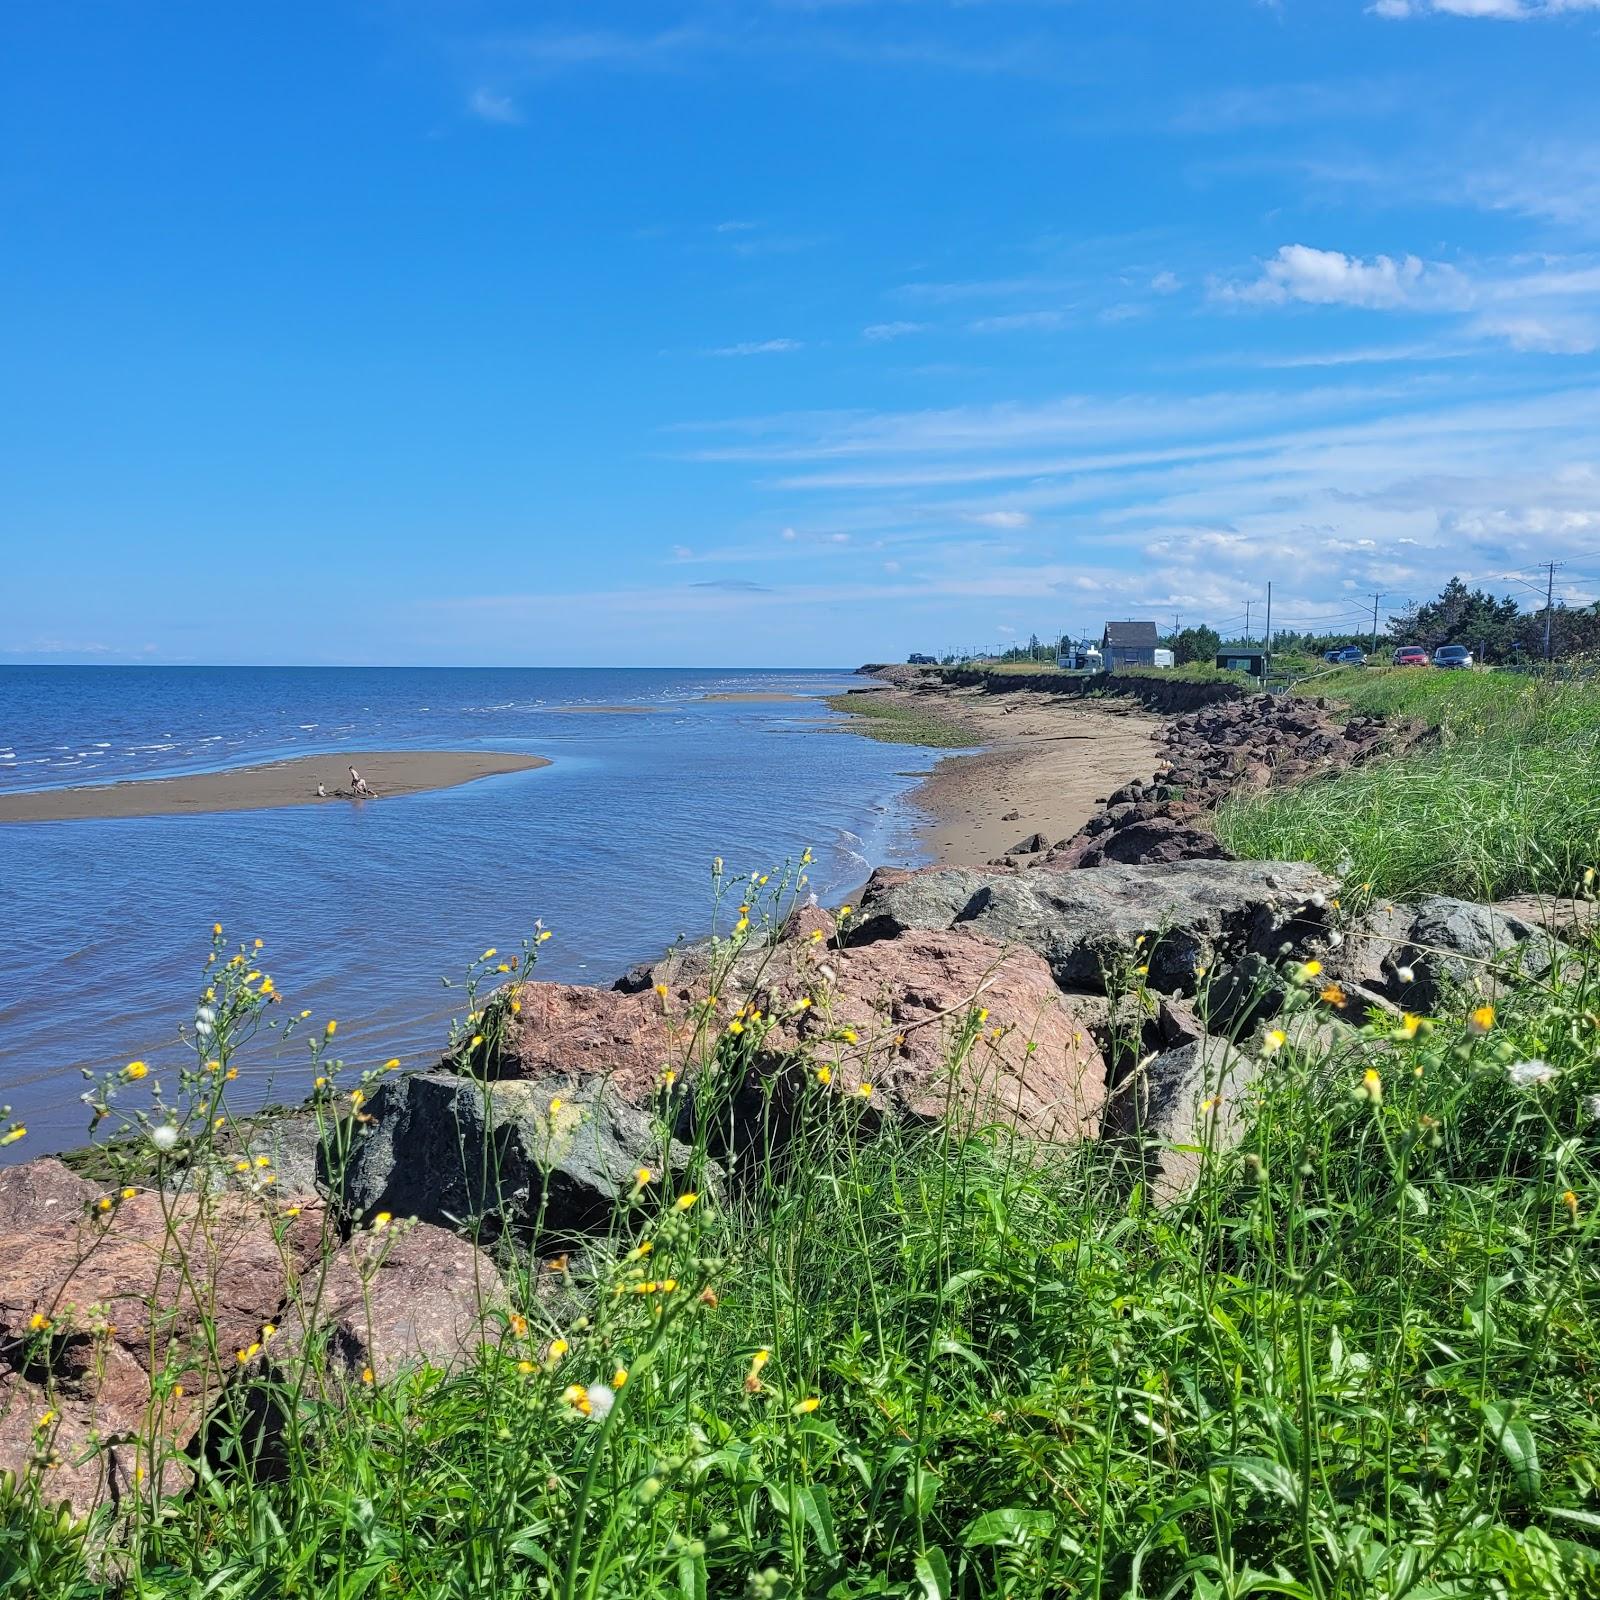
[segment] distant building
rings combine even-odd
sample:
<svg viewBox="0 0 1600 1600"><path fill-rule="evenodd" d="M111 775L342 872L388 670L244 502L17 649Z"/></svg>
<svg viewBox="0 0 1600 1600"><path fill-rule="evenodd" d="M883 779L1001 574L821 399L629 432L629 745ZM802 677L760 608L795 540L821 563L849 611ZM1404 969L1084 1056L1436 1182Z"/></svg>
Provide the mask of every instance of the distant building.
<svg viewBox="0 0 1600 1600"><path fill-rule="evenodd" d="M1158 637L1157 625L1153 622L1133 621L1106 622L1101 645L1106 670L1113 672L1122 668L1154 666Z"/></svg>
<svg viewBox="0 0 1600 1600"><path fill-rule="evenodd" d="M1215 665L1220 670L1239 672L1258 679L1265 678L1267 659L1265 651L1246 646L1226 648L1215 655Z"/></svg>

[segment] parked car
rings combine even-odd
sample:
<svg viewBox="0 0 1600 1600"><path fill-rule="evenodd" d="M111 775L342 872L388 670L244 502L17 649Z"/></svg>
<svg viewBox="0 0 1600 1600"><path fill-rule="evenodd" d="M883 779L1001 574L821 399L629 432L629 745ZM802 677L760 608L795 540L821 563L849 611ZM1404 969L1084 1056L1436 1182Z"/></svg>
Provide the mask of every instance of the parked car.
<svg viewBox="0 0 1600 1600"><path fill-rule="evenodd" d="M1447 669L1470 669L1474 662L1473 654L1468 647L1452 644L1440 647L1434 654L1433 663L1435 667Z"/></svg>
<svg viewBox="0 0 1600 1600"><path fill-rule="evenodd" d="M1342 649L1337 653L1337 665L1365 665L1366 655L1359 647L1351 645Z"/></svg>
<svg viewBox="0 0 1600 1600"><path fill-rule="evenodd" d="M937 665L935 656L923 653L912 653L908 658L908 664L917 665Z"/></svg>
<svg viewBox="0 0 1600 1600"><path fill-rule="evenodd" d="M1426 650L1418 645L1398 647L1393 651L1392 664L1397 667L1415 666L1424 667L1429 664L1429 656Z"/></svg>
<svg viewBox="0 0 1600 1600"><path fill-rule="evenodd" d="M1323 659L1326 664L1333 665L1338 665L1341 653L1341 647L1334 647L1324 652Z"/></svg>

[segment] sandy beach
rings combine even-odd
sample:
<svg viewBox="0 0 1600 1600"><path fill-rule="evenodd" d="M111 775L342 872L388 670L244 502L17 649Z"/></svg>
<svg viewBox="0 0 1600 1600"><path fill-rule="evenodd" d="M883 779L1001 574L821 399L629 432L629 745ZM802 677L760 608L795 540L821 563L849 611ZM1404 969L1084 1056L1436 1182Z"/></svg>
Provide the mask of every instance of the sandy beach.
<svg viewBox="0 0 1600 1600"><path fill-rule="evenodd" d="M535 769L551 764L543 757L475 751L379 751L297 757L271 763L212 773L0 795L0 822L34 822L202 814L305 805L327 806L380 803L385 799L452 787L496 774ZM354 764L375 792L373 799L337 798L333 790L349 787L348 769ZM317 784L326 786L328 798L317 797Z"/></svg>
<svg viewBox="0 0 1600 1600"><path fill-rule="evenodd" d="M984 749L940 757L911 799L934 819L918 831L928 849L941 864L979 866L1006 854L1014 844L1037 832L1053 842L1072 835L1099 810L1099 801L1132 778L1149 778L1159 758L1154 740L1161 718L1117 703L1052 698L1033 693L993 694L974 689L918 690L888 688L878 692L960 728Z"/></svg>

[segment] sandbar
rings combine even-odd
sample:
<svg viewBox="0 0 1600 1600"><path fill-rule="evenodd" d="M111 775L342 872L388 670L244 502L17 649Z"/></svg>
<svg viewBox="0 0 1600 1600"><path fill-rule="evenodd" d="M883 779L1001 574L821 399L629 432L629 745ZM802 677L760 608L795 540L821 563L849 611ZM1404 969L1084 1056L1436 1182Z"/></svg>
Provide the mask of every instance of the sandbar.
<svg viewBox="0 0 1600 1600"><path fill-rule="evenodd" d="M128 780L108 785L70 787L0 795L0 823L131 818L229 812L303 805L338 806L381 804L385 799L458 786L483 777L548 766L546 757L482 751L419 751L344 752L298 757L230 770L160 779ZM353 764L376 793L372 800L335 796L335 789L349 789L349 769ZM319 782L329 791L325 799L315 794Z"/></svg>
<svg viewBox="0 0 1600 1600"><path fill-rule="evenodd" d="M698 698L701 703L722 702L767 703L778 703L804 701L817 698L812 696L781 692L722 692L702 695Z"/></svg>

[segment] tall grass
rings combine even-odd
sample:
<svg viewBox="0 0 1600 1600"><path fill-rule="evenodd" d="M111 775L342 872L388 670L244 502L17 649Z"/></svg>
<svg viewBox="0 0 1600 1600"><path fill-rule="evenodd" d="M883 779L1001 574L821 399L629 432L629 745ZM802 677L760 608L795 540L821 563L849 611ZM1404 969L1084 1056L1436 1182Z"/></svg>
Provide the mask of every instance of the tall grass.
<svg viewBox="0 0 1600 1600"><path fill-rule="evenodd" d="M1226 803L1217 815L1217 833L1235 854L1256 859L1309 859L1333 871L1345 863L1380 893L1402 898L1433 892L1488 899L1524 892L1567 894L1600 853L1600 687L1504 674L1368 669L1335 673L1315 686L1358 712L1424 722L1433 736L1404 758L1379 760L1325 781L1272 790Z"/></svg>
<svg viewBox="0 0 1600 1600"><path fill-rule="evenodd" d="M1600 950L1561 988L1526 988L1492 1024L1367 1028L1338 1060L1286 1046L1275 1056L1242 1153L1203 1148L1199 1185L1185 1202L1163 1208L1102 1148L1025 1149L982 1127L873 1127L871 1098L824 1082L840 1041L794 1063L771 1099L773 1136L740 1155L730 1179L678 1195L640 1189L616 1210L609 1231L552 1273L548 1247L503 1255L513 1302L483 1309L481 1348L465 1369L352 1388L307 1384L280 1464L256 1471L246 1449L187 1494L78 1526L50 1510L48 1470L0 1492L0 1593L50 1600L99 1592L154 1596L895 1596L1300 1597L1310 1600L1600 1596L1599 1147L1595 1119ZM708 1047L693 1090L709 1113L750 1064L763 1021L745 1014L693 1030ZM973 1010L949 1019L951 1070L979 1056L998 1019ZM254 1003L223 987L218 1051Z"/></svg>

